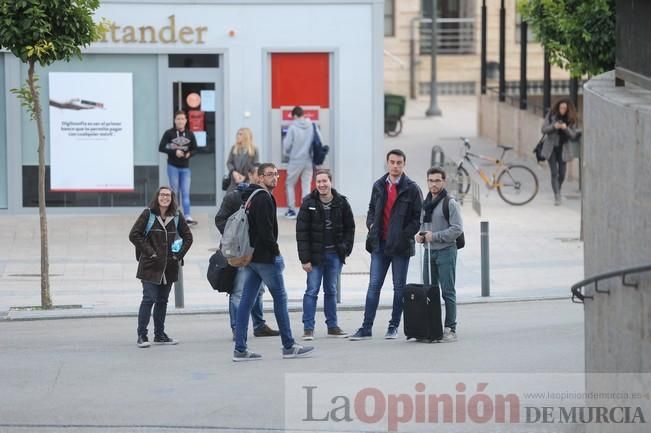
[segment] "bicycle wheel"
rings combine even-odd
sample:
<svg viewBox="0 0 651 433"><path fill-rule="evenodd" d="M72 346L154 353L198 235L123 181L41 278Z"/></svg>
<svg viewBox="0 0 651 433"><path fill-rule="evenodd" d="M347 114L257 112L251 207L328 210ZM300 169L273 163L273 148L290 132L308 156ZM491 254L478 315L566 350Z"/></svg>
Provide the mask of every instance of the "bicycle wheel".
<svg viewBox="0 0 651 433"><path fill-rule="evenodd" d="M395 128L392 129L390 128L387 129L386 134L390 137L395 137L401 133L402 127L402 121L403 120L399 119L396 121Z"/></svg>
<svg viewBox="0 0 651 433"><path fill-rule="evenodd" d="M507 165L497 178L497 189L500 196L504 201L512 205L523 205L530 202L536 195L538 191L538 179L534 172L526 166L518 165Z"/></svg>
<svg viewBox="0 0 651 433"><path fill-rule="evenodd" d="M465 196L469 192L470 186L470 179L468 171L463 166L459 166L456 173L457 191L460 196Z"/></svg>

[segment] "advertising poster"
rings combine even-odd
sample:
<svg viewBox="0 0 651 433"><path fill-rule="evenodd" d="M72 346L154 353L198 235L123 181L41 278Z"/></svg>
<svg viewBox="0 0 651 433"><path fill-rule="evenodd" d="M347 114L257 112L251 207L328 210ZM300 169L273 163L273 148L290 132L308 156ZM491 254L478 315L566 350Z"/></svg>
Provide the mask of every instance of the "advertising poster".
<svg viewBox="0 0 651 433"><path fill-rule="evenodd" d="M51 72L49 77L50 151L51 191L133 191L133 98L132 77L131 73L57 73Z"/></svg>

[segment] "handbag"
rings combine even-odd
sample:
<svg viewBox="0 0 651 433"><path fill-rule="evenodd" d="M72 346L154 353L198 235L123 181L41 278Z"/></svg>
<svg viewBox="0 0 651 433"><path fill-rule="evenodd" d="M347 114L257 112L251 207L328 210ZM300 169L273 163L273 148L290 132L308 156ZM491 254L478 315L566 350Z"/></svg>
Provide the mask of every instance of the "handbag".
<svg viewBox="0 0 651 433"><path fill-rule="evenodd" d="M223 255L219 249L210 257L206 277L212 288L218 292L231 293L233 290L235 278L238 271L238 269L229 265L226 258Z"/></svg>
<svg viewBox="0 0 651 433"><path fill-rule="evenodd" d="M316 124L312 123L313 129L313 137L311 145L312 161L314 165L318 166L324 163L324 161L329 151L329 146L323 144L317 131Z"/></svg>
<svg viewBox="0 0 651 433"><path fill-rule="evenodd" d="M535 147L533 151L535 155L537 162L542 162L546 160L542 154L542 150L546 135L543 135Z"/></svg>
<svg viewBox="0 0 651 433"><path fill-rule="evenodd" d="M233 172L229 172L229 174L224 175L222 181L221 189L224 191L228 190L229 186L230 186L231 182L232 175L230 174Z"/></svg>

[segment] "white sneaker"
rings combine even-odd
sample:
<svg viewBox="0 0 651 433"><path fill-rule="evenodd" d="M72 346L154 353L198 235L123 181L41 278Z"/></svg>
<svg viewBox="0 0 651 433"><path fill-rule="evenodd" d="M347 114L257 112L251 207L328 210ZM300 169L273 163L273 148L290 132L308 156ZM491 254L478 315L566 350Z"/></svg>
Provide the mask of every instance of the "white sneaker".
<svg viewBox="0 0 651 433"><path fill-rule="evenodd" d="M447 327L445 327L443 336L442 341L445 342L452 342L457 341L457 337L456 330L452 330L451 328Z"/></svg>

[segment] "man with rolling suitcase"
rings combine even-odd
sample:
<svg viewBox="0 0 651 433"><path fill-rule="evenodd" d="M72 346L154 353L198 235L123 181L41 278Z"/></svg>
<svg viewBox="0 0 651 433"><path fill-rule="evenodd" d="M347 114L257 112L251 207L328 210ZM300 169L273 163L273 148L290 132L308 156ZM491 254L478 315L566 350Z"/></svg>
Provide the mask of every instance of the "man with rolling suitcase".
<svg viewBox="0 0 651 433"><path fill-rule="evenodd" d="M456 295L455 286L457 250L462 247L463 225L459 204L449 196L445 188L446 182L446 171L436 167L428 169L427 176L427 183L429 191L423 205L423 214L421 231L414 236L417 243L426 243L425 248L428 249L425 259L423 274L424 282L431 274L431 285L440 284L443 299L445 303L445 326L443 336L443 342L457 341L456 326Z"/></svg>

